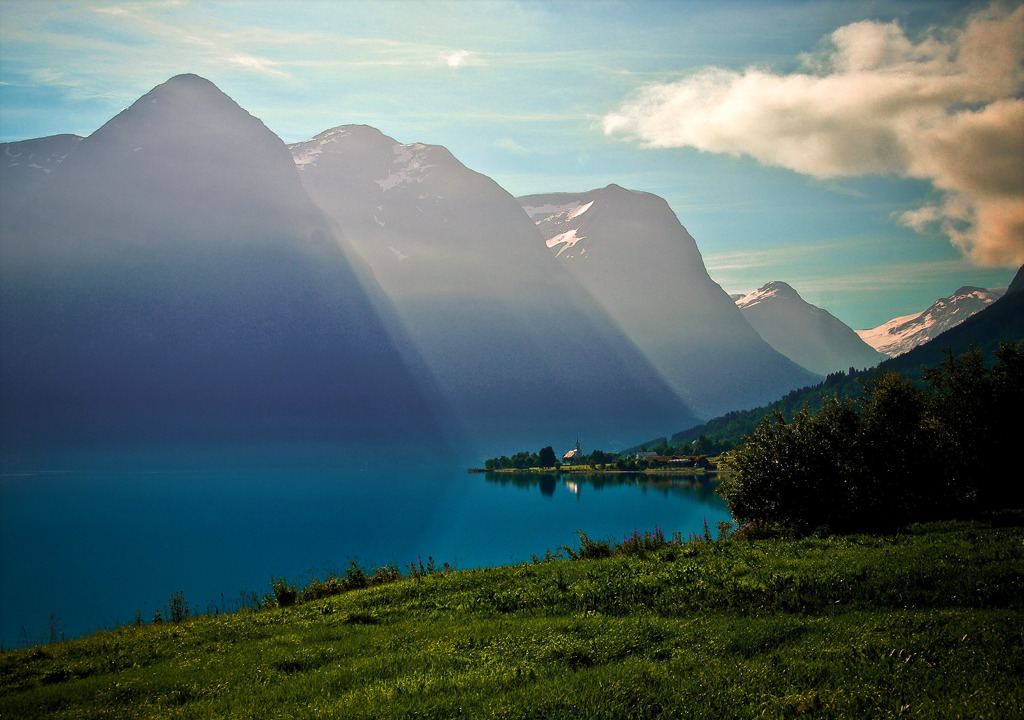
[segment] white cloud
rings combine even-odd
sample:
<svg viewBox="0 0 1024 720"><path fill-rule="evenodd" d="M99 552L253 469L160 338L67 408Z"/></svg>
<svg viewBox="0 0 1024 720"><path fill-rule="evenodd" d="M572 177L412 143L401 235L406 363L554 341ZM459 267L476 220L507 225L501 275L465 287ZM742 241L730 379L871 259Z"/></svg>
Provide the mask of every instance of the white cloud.
<svg viewBox="0 0 1024 720"><path fill-rule="evenodd" d="M227 58L228 62L248 70L274 77L288 77L288 74L276 68L277 62L245 53L239 53Z"/></svg>
<svg viewBox="0 0 1024 720"><path fill-rule="evenodd" d="M690 147L709 152L751 156L763 164L786 168L821 179L885 173L928 180L941 196L938 202L899 216L902 223L921 232L936 226L965 254L979 264L1017 266L1024 261L1024 8L995 4L970 16L961 28L936 28L913 40L897 24L863 20L832 32L828 51L802 57L807 72L782 75L754 66L738 72L713 67L673 82L648 85L602 120L603 129L653 148Z"/></svg>
<svg viewBox="0 0 1024 720"><path fill-rule="evenodd" d="M458 68L468 63L471 57L471 53L466 50L459 50L443 56L449 68Z"/></svg>
<svg viewBox="0 0 1024 720"><path fill-rule="evenodd" d="M532 153L533 151L521 145L513 139L508 137L504 137L495 142L495 146L499 148L515 154L523 155Z"/></svg>

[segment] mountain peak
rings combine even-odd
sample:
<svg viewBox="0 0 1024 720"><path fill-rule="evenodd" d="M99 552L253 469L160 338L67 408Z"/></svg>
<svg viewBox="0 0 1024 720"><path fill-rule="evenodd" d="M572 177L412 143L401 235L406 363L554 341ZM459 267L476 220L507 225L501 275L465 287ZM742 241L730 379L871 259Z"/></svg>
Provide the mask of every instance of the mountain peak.
<svg viewBox="0 0 1024 720"><path fill-rule="evenodd" d="M782 281L770 281L756 290L743 296L736 300L737 306L742 310L756 305L770 298L777 300L787 300L804 302L798 293L789 285Z"/></svg>
<svg viewBox="0 0 1024 720"><path fill-rule="evenodd" d="M178 86L182 87L205 88L207 89L212 88L220 92L216 85L207 79L193 73L183 73L170 78L158 87L165 86L173 87Z"/></svg>
<svg viewBox="0 0 1024 720"><path fill-rule="evenodd" d="M176 216L179 207L203 205L217 222L228 226L255 222L251 199L258 196L261 210L294 208L308 200L286 146L276 135L211 82L193 73L173 77L151 90L75 146L47 184L55 202L68 210L61 215L74 226L73 217L80 216L79 223L107 227L100 222L103 215L118 219L122 232L135 236L134 218L146 207L148 219L162 218L155 226L183 226ZM197 216L192 226L200 233L210 235L214 229Z"/></svg>
<svg viewBox="0 0 1024 720"><path fill-rule="evenodd" d="M143 109L166 113L172 111L196 113L199 119L204 115L211 112L245 112L227 95L212 82L195 74L181 74L173 77L152 89L133 104L126 112L138 113ZM195 124L193 118L189 124Z"/></svg>

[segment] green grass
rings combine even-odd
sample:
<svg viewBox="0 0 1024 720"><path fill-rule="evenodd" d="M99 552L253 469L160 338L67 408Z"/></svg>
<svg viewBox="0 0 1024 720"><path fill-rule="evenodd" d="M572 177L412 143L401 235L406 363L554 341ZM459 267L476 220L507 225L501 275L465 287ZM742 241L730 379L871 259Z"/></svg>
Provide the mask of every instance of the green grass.
<svg viewBox="0 0 1024 720"><path fill-rule="evenodd" d="M74 641L0 653L0 718L101 718L679 718L1020 718L1024 699L1024 529L977 523L949 523L915 528L902 535L692 542L597 559L556 561L425 575L281 608L190 618L180 623L123 628Z"/></svg>

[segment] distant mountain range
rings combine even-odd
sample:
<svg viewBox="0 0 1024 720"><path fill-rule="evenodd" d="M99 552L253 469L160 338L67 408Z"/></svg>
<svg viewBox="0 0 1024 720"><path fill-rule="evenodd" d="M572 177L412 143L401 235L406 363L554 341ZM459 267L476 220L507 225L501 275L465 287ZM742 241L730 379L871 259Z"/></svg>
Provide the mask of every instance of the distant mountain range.
<svg viewBox="0 0 1024 720"><path fill-rule="evenodd" d="M1000 298L1006 292L1006 288L987 289L965 285L948 297L938 299L930 307L919 313L898 317L871 329L856 331L867 344L891 357L900 355L939 336L943 332L957 325Z"/></svg>
<svg viewBox="0 0 1024 720"><path fill-rule="evenodd" d="M708 275L696 244L663 199L612 185L589 193L512 197L494 181L465 167L442 146L400 143L367 126L341 126L290 147L206 79L182 74L155 88L87 138L65 135L0 145L0 449L5 460L48 443L318 441L382 453L429 448L485 456L576 438L610 450L670 427L686 427L720 412L759 405L816 380L832 361L806 369L764 340L728 295ZM811 316L790 309L791 333Z"/></svg>
<svg viewBox="0 0 1024 720"><path fill-rule="evenodd" d="M1001 297L970 317L934 338L896 357L883 361L877 370L899 372L911 378L920 378L923 368L935 367L951 353L959 356L972 347L978 347L989 359L1002 342L1024 342L1024 266L1021 266L1006 292ZM694 441L703 436L718 440L727 438L736 441L752 433L763 418L773 409L788 414L806 405L814 411L823 400L837 394L843 397L858 397L862 388L859 380L872 374L874 369L847 374L836 373L829 376L825 382L792 391L766 406L747 410L738 409L672 435L670 439L675 444ZM663 436L646 442L635 449L650 448L667 438Z"/></svg>
<svg viewBox="0 0 1024 720"><path fill-rule="evenodd" d="M403 144L367 126L342 126L290 147L308 193L344 231L346 238L369 266L466 434L499 455L510 447L531 447L540 439L580 434L599 447L622 445L635 427L654 428L674 418L697 418L580 283L548 256L539 232L512 196L489 178L467 168L442 146Z"/></svg>
<svg viewBox="0 0 1024 720"><path fill-rule="evenodd" d="M800 365L820 375L847 370L851 367L862 369L876 365L888 357L868 346L852 329L825 310L804 301L794 289L784 282L776 281L766 284L755 291L739 298L736 303L744 317L771 346Z"/></svg>

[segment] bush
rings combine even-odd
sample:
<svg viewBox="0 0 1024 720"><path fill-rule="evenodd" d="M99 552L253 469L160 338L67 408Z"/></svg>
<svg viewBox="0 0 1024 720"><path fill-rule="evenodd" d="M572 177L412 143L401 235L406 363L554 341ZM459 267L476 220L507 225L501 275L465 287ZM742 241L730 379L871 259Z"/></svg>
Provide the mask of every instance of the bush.
<svg viewBox="0 0 1024 720"><path fill-rule="evenodd" d="M579 530L574 532L580 539L580 547L578 551L568 546L563 546L559 549L565 550L569 558L574 560L578 559L583 560L610 557L612 554L612 546L610 542L606 540L591 540L584 531Z"/></svg>
<svg viewBox="0 0 1024 720"><path fill-rule="evenodd" d="M188 605L185 599L182 591L177 591L171 595L167 608L167 615L170 621L175 624L180 623L189 618L190 614Z"/></svg>
<svg viewBox="0 0 1024 720"><path fill-rule="evenodd" d="M279 607L288 607L294 605L299 599L300 595L296 585L290 584L282 577L276 577L271 580L272 595L273 593L272 603Z"/></svg>

